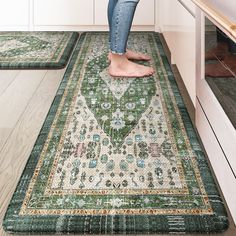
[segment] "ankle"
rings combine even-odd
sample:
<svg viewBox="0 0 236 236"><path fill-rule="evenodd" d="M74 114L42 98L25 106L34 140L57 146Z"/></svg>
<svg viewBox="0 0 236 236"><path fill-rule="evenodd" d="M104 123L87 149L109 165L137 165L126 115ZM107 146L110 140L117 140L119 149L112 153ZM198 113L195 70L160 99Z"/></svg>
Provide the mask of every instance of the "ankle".
<svg viewBox="0 0 236 236"><path fill-rule="evenodd" d="M109 56L111 63L111 65L115 66L119 66L123 64L128 61L128 60L125 54L122 54L122 55L110 53L110 56Z"/></svg>
<svg viewBox="0 0 236 236"><path fill-rule="evenodd" d="M115 60L119 60L126 57L124 52L124 54L118 54L110 52L109 53L109 54L111 58L111 59Z"/></svg>

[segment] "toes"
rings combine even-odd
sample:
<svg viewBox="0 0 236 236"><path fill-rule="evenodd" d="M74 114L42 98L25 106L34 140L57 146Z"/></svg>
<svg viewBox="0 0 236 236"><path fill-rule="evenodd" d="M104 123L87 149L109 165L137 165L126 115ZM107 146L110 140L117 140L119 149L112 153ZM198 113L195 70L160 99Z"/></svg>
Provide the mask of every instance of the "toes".
<svg viewBox="0 0 236 236"><path fill-rule="evenodd" d="M154 74L154 71L155 70L152 69L148 70L145 74L144 72L143 76L150 76Z"/></svg>
<svg viewBox="0 0 236 236"><path fill-rule="evenodd" d="M147 56L145 56L144 59L147 60L151 60L151 57Z"/></svg>

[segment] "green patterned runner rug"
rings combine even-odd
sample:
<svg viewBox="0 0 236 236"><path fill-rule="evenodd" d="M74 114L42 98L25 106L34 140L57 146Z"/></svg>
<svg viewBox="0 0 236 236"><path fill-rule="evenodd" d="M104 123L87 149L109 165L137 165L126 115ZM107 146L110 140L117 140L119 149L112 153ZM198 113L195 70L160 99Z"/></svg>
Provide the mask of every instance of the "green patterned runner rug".
<svg viewBox="0 0 236 236"><path fill-rule="evenodd" d="M65 67L68 61L78 38L78 33L74 32L0 32L0 69L59 69Z"/></svg>
<svg viewBox="0 0 236 236"><path fill-rule="evenodd" d="M221 232L227 229L228 223L226 212L218 192L203 152L200 147L196 135L181 97L157 33L144 32L140 33L133 32L130 37L129 47L152 56L151 64L155 67L156 75L146 78L111 78L108 73L107 46L108 33L82 33L62 82L39 135L5 216L3 228L8 232L31 233L123 234L181 233L196 232L202 233Z"/></svg>

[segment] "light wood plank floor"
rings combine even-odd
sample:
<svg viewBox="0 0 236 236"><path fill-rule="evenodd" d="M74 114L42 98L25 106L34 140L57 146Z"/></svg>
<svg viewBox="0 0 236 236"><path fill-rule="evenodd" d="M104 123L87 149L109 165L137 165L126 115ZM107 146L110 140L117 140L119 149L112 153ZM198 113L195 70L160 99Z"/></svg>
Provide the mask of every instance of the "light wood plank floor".
<svg viewBox="0 0 236 236"><path fill-rule="evenodd" d="M0 70L0 225L2 225L2 221L6 210L19 179L30 153L41 127L49 109L61 80L66 69L61 70L21 70L23 71L15 70ZM231 236L236 235L236 230L231 219L230 229L226 232L218 235L227 236ZM8 234L3 231L2 226L0 229L0 235L7 236Z"/></svg>

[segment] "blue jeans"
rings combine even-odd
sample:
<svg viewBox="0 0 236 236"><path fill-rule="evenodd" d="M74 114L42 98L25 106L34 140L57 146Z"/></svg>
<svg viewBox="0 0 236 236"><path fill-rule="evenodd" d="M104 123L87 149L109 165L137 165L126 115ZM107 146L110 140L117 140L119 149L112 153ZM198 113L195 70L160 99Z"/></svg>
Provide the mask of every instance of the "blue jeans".
<svg viewBox="0 0 236 236"><path fill-rule="evenodd" d="M109 32L109 37L110 49L112 53L123 55L126 51L127 43L129 34L137 4L138 4L139 0L109 0L107 14L108 12Z"/></svg>

